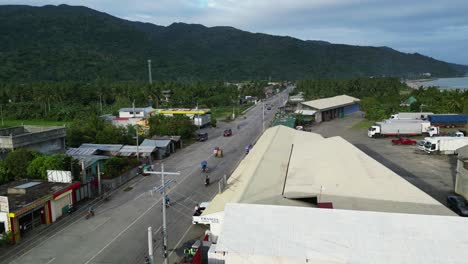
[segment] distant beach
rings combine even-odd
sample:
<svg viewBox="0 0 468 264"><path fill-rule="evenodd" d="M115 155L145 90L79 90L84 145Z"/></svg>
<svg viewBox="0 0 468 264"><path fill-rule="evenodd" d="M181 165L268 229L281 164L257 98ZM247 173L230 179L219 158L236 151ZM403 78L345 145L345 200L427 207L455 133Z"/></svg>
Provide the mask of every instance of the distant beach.
<svg viewBox="0 0 468 264"><path fill-rule="evenodd" d="M417 89L422 86L425 87L431 87L433 86L438 87L441 89L453 90L457 89L461 89L463 90L468 89L468 77L459 77L457 78L447 78L431 79L409 80L405 81L406 84L410 87L414 89Z"/></svg>

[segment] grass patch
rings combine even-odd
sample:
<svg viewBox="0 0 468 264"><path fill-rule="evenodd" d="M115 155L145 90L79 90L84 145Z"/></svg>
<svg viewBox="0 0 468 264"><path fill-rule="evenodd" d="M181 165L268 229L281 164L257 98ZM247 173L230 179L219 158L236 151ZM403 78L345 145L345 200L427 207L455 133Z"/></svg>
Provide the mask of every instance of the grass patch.
<svg viewBox="0 0 468 264"><path fill-rule="evenodd" d="M368 120L364 120L358 123L351 127L354 129L357 129L368 128L373 125L376 121Z"/></svg>
<svg viewBox="0 0 468 264"><path fill-rule="evenodd" d="M0 122L0 126L3 127L19 126L24 125L28 125L47 126L61 126L65 125L68 126L73 122L56 121L36 120L3 120L3 126Z"/></svg>
<svg viewBox="0 0 468 264"><path fill-rule="evenodd" d="M223 106L221 107L217 107L211 108L212 117L213 117L219 120L223 120L231 117L233 112L233 107L231 106ZM253 103L250 103L242 105L240 107L236 107L234 108L234 112L236 117L242 114L243 110L244 111L253 105Z"/></svg>

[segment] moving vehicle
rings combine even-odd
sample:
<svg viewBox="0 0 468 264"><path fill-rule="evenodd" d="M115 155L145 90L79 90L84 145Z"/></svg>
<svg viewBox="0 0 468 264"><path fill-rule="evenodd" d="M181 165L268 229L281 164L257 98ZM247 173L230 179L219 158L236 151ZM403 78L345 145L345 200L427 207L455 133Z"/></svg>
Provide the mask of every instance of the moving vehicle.
<svg viewBox="0 0 468 264"><path fill-rule="evenodd" d="M226 137L232 136L232 130L231 129L227 129L225 130L224 131L223 136Z"/></svg>
<svg viewBox="0 0 468 264"><path fill-rule="evenodd" d="M457 195L451 195L447 197L447 203L448 207L455 211L455 212L461 216L468 217L468 205L465 199L465 198L462 197Z"/></svg>
<svg viewBox="0 0 468 264"><path fill-rule="evenodd" d="M202 202L198 207L198 208L194 213L192 217L192 223L195 224L196 224L200 223L201 219L201 215L206 208L208 207L209 203L210 202Z"/></svg>
<svg viewBox="0 0 468 264"><path fill-rule="evenodd" d="M368 130L368 136L371 137L397 136L413 136L425 134L432 136L439 134L439 128L431 126L430 122L422 120L385 120L381 122L377 122L372 126Z"/></svg>
<svg viewBox="0 0 468 264"><path fill-rule="evenodd" d="M271 106L267 106L267 110L271 110L272 109Z"/></svg>
<svg viewBox="0 0 468 264"><path fill-rule="evenodd" d="M430 121L433 126L452 127L461 127L465 126L468 122L468 114L435 114L433 115L429 115L428 117L428 121Z"/></svg>
<svg viewBox="0 0 468 264"><path fill-rule="evenodd" d="M197 141L204 142L202 141L207 141L208 139L208 133L197 133Z"/></svg>
<svg viewBox="0 0 468 264"><path fill-rule="evenodd" d="M210 179L208 173L205 177L205 186L208 186L210 183Z"/></svg>
<svg viewBox="0 0 468 264"><path fill-rule="evenodd" d="M393 145L416 145L417 143L417 141L406 137L400 137L399 139L395 139L391 141Z"/></svg>
<svg viewBox="0 0 468 264"><path fill-rule="evenodd" d="M456 154L456 151L460 148L465 146L468 145L468 137L433 137L431 138L425 138L426 143L425 143L424 147L424 151L430 154L430 153L451 154Z"/></svg>
<svg viewBox="0 0 468 264"><path fill-rule="evenodd" d="M402 112L395 114L391 115L390 119L401 119L420 120L427 120L428 116L434 114L431 112Z"/></svg>

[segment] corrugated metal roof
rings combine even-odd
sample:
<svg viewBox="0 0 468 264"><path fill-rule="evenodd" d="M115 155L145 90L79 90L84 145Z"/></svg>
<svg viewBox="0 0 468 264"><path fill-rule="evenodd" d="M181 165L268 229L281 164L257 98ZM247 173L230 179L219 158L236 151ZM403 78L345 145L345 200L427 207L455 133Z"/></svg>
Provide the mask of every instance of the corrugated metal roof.
<svg viewBox="0 0 468 264"><path fill-rule="evenodd" d="M339 107L352 104L360 101L359 99L346 95L341 95L337 96L320 99L304 102L302 104L315 109L320 110L325 110Z"/></svg>
<svg viewBox="0 0 468 264"><path fill-rule="evenodd" d="M152 108L153 107L143 107L145 108L139 107L133 108L129 107L131 108L121 108L120 107L119 112L133 112L135 109L135 112L145 112L147 113L156 109Z"/></svg>
<svg viewBox="0 0 468 264"><path fill-rule="evenodd" d="M90 166L100 160L105 160L111 158L107 156L97 155L70 155L74 158L77 159L80 163L80 165L83 161L86 168Z"/></svg>
<svg viewBox="0 0 468 264"><path fill-rule="evenodd" d="M67 155L92 155L98 152L98 149L94 148L69 148L71 149L67 149L66 152Z"/></svg>
<svg viewBox="0 0 468 264"><path fill-rule="evenodd" d="M119 151L119 153L136 153L137 151L137 146L129 145L124 145ZM144 146L140 145L139 147L138 145L138 152L141 153L151 153L156 151L156 146Z"/></svg>
<svg viewBox="0 0 468 264"><path fill-rule="evenodd" d="M226 263L275 263L281 257L283 263L358 263L367 264L422 263L428 264L451 263L465 263L468 258L468 251L465 250L468 240L466 233L468 228L468 221L460 217L368 212L344 210L240 204L228 204L226 207L222 233L218 240L216 247L216 252L226 252ZM434 230L445 230L442 232L434 232ZM255 241L247 244L246 241Z"/></svg>
<svg viewBox="0 0 468 264"><path fill-rule="evenodd" d="M141 144L140 146L151 146L160 148L164 148L168 146L171 142L171 140L159 140L149 139L145 139Z"/></svg>
<svg viewBox="0 0 468 264"><path fill-rule="evenodd" d="M102 151L117 152L123 147L123 145L117 144L93 144L85 143L87 144L83 144L78 148L82 149L87 148L97 149Z"/></svg>
<svg viewBox="0 0 468 264"><path fill-rule="evenodd" d="M240 164L228 180L227 190L215 197L203 214L206 215L224 210L224 205L229 202L281 205L314 206L296 199L316 197L320 196L320 202L333 202L333 208L394 212L451 215L455 214L424 192L420 190L389 169L373 159L341 137L324 138L314 133L299 131L282 126L276 126L265 131L252 150Z"/></svg>

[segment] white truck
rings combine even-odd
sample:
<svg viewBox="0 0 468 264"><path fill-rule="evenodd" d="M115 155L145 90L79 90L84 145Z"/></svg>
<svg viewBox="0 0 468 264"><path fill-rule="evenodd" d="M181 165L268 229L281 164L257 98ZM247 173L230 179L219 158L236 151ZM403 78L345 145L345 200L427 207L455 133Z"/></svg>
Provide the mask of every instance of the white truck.
<svg viewBox="0 0 468 264"><path fill-rule="evenodd" d="M404 120L404 119L408 120L413 120L417 119L422 120L427 120L428 116L434 114L431 112L399 112L399 113L391 115L390 119Z"/></svg>
<svg viewBox="0 0 468 264"><path fill-rule="evenodd" d="M456 151L460 148L468 145L468 137L434 137L432 138L425 138L424 151L430 154L430 153L451 154L456 154Z"/></svg>
<svg viewBox="0 0 468 264"><path fill-rule="evenodd" d="M209 203L210 202L202 202L194 212L194 213L192 217L192 223L194 224L198 224L200 222L201 216L201 215L206 208L208 207Z"/></svg>
<svg viewBox="0 0 468 264"><path fill-rule="evenodd" d="M201 115L194 115L193 118L193 122L195 126L200 127L204 127L210 124L211 122L211 114L205 114Z"/></svg>
<svg viewBox="0 0 468 264"><path fill-rule="evenodd" d="M372 138L373 137L396 136L412 136L426 134L433 136L439 134L439 128L431 126L430 122L422 120L407 120L389 119L381 122L377 122L372 126L368 130L368 136Z"/></svg>

